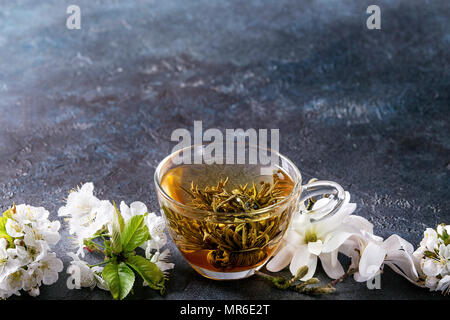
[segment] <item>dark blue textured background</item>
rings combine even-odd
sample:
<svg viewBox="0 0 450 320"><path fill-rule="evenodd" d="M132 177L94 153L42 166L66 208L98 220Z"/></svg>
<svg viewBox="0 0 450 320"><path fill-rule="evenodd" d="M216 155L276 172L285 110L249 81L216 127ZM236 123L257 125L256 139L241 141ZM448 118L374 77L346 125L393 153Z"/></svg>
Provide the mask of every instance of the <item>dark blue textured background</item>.
<svg viewBox="0 0 450 320"><path fill-rule="evenodd" d="M384 237L396 233L417 245L424 229L449 220L450 128L449 123L450 1L348 1L303 0L195 1L178 0L152 1L31 1L0 0L0 209L6 209L13 201L47 207L54 219L69 190L82 182L94 181L99 198L146 202L153 211L158 211L152 180L155 167L171 150L170 135L175 128L192 128L194 120L202 120L204 128L280 128L282 152L300 168L306 180L312 177L337 181L350 191L358 207L356 212L374 223L376 233ZM273 299L318 299L274 289L261 279L253 278L235 282L217 282L201 278L187 265L171 243L176 268L172 273L165 299L201 298L224 299L268 298ZM350 279L340 285L337 293L327 297L333 299L396 299L437 298L441 296L413 286L389 270L382 275L382 289L371 291ZM53 287L42 287L40 299L109 299L109 294L99 290L69 291L65 285L66 275L61 273L61 279ZM382 30L366 30L366 6L376 3L381 7ZM65 26L68 4L80 5L82 13L82 30L68 30ZM67 266L70 259L62 253L69 248L68 233L63 229L63 238L56 250ZM160 299L159 295L149 289L138 288L132 298Z"/></svg>

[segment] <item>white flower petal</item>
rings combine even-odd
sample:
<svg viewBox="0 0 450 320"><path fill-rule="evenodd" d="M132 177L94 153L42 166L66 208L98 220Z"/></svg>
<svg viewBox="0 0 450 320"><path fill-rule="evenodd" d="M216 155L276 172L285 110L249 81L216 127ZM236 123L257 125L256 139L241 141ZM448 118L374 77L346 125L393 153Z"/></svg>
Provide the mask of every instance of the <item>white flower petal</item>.
<svg viewBox="0 0 450 320"><path fill-rule="evenodd" d="M345 225L350 226L358 230L363 230L367 232L368 233L373 234L373 224L371 223L366 219L360 216L354 215L350 215L345 218L344 223Z"/></svg>
<svg viewBox="0 0 450 320"><path fill-rule="evenodd" d="M382 247L372 242L370 242L364 250L360 260L359 267L359 271L360 275L369 279L376 275L380 269L382 265L386 255L386 250Z"/></svg>
<svg viewBox="0 0 450 320"><path fill-rule="evenodd" d="M138 201L131 203L130 208L133 216L136 215L143 215L148 212L147 206L143 203Z"/></svg>
<svg viewBox="0 0 450 320"><path fill-rule="evenodd" d="M391 252L391 251L403 249L407 252L412 254L414 250L413 245L407 241L395 234L393 235L392 235L384 241L385 249L386 247L387 252Z"/></svg>
<svg viewBox="0 0 450 320"><path fill-rule="evenodd" d="M443 293L448 291L450 287L450 275L446 275L441 279L437 285L436 290L440 291L444 292Z"/></svg>
<svg viewBox="0 0 450 320"><path fill-rule="evenodd" d="M308 245L308 249L310 252L311 253L315 255L319 255L322 251L323 244L321 240L320 239L314 242L309 242Z"/></svg>
<svg viewBox="0 0 450 320"><path fill-rule="evenodd" d="M291 262L292 258L294 255L294 248L291 246L284 246L269 262L266 266L267 270L272 272L276 272L280 271L286 267Z"/></svg>
<svg viewBox="0 0 450 320"><path fill-rule="evenodd" d="M24 226L10 218L8 218L5 226L7 234L10 236L14 238L21 237L24 235Z"/></svg>
<svg viewBox="0 0 450 320"><path fill-rule="evenodd" d="M58 278L58 272L54 271L48 271L44 273L43 281L42 279L44 285L50 285L56 282L57 282Z"/></svg>
<svg viewBox="0 0 450 320"><path fill-rule="evenodd" d="M292 275L296 275L300 267L304 266L304 265L308 266L308 271L306 275L302 278L300 280L304 281L312 278L315 272L317 264L317 256L310 254L307 245L303 245L298 249L297 249L293 257L292 261L290 265L290 270Z"/></svg>
<svg viewBox="0 0 450 320"><path fill-rule="evenodd" d="M341 230L337 230L327 235L324 241L324 245L322 251L325 252L331 252L337 250L347 239L351 237L354 233L346 232Z"/></svg>
<svg viewBox="0 0 450 320"><path fill-rule="evenodd" d="M431 259L427 259L423 261L422 266L422 271L423 271L425 275L433 277L439 275L442 270L442 266L438 263L440 262Z"/></svg>
<svg viewBox="0 0 450 320"><path fill-rule="evenodd" d="M326 273L330 278L335 279L339 278L340 277L345 273L343 268L339 261L338 262L337 257L338 251L333 251L335 252L326 253L322 253L319 257L323 268Z"/></svg>

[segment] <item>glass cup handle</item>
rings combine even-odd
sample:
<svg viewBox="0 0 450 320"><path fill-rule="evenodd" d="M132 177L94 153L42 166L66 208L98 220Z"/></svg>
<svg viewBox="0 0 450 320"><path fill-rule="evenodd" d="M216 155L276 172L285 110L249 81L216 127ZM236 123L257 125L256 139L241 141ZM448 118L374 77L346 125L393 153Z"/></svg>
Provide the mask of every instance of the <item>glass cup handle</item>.
<svg viewBox="0 0 450 320"><path fill-rule="evenodd" d="M313 197L320 195L328 195L329 201L324 205L318 208L313 210L309 210L308 213L312 219L317 220L322 218L326 216L335 214L342 206L344 202L345 196L345 192L343 188L338 184L332 181L319 180L319 181L312 182L302 186L302 192L300 198L300 203L301 203Z"/></svg>

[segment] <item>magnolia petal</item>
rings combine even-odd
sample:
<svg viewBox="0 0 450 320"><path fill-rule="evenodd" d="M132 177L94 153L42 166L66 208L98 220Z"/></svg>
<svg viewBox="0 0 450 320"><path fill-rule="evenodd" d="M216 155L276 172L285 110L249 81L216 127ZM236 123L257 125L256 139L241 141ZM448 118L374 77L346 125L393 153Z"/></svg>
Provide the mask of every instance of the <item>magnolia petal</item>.
<svg viewBox="0 0 450 320"><path fill-rule="evenodd" d="M330 278L335 279L339 278L340 277L345 273L343 268L339 261L337 260L337 256L338 252L334 250L334 252L327 253L323 253L319 256L322 266L324 270Z"/></svg>
<svg viewBox="0 0 450 320"><path fill-rule="evenodd" d="M293 230L301 231L302 230L306 230L311 224L310 220L310 216L306 213L301 213L303 214L297 214L292 220L290 229Z"/></svg>
<svg viewBox="0 0 450 320"><path fill-rule="evenodd" d="M308 266L308 272L303 278L299 279L303 281L310 279L314 274L316 269L317 263L317 256L310 253L308 249L307 245L303 245L298 249L297 249L294 255L290 265L290 270L293 275L297 275L296 274L300 267L304 266L304 265Z"/></svg>
<svg viewBox="0 0 450 320"><path fill-rule="evenodd" d="M369 279L376 275L380 269L382 265L386 255L386 250L382 247L377 244L370 242L364 250L360 260L359 267L359 271L360 275Z"/></svg>
<svg viewBox="0 0 450 320"><path fill-rule="evenodd" d="M320 239L314 242L309 242L308 245L308 249L311 253L315 255L319 255L322 251L323 244L321 240Z"/></svg>
<svg viewBox="0 0 450 320"><path fill-rule="evenodd" d="M413 245L399 236L395 234L393 234L383 242L387 251L390 252L394 250L398 250L402 249L411 254L412 254L414 250Z"/></svg>
<svg viewBox="0 0 450 320"><path fill-rule="evenodd" d="M271 272L277 272L285 268L289 264L292 259L294 255L294 248L290 246L285 246L272 258L266 266L266 269Z"/></svg>
<svg viewBox="0 0 450 320"><path fill-rule="evenodd" d="M352 203L344 203L341 208L341 209L332 216L321 220L321 233L326 234L334 230L341 225L346 218L353 213L356 208L356 204Z"/></svg>
<svg viewBox="0 0 450 320"><path fill-rule="evenodd" d="M366 219L360 216L355 215L351 215L347 217L346 217L344 221L344 225L350 226L358 230L363 230L369 233L373 234L373 224L371 223Z"/></svg>
<svg viewBox="0 0 450 320"><path fill-rule="evenodd" d="M337 230L327 235L324 241L324 245L322 251L323 252L330 252L334 251L340 247L345 241L353 235L353 233L341 231L342 230Z"/></svg>
<svg viewBox="0 0 450 320"><path fill-rule="evenodd" d="M417 282L419 277L412 254L407 252L399 250L393 254L388 253L386 259L386 263L397 273L412 281L413 282Z"/></svg>
<svg viewBox="0 0 450 320"><path fill-rule="evenodd" d="M296 230L292 229L289 229L284 238L284 240L287 244L297 248L301 245L305 244L304 236L299 234Z"/></svg>
<svg viewBox="0 0 450 320"><path fill-rule="evenodd" d="M356 272L354 275L354 280L357 282L365 282L370 279L367 277L362 276L359 272Z"/></svg>
<svg viewBox="0 0 450 320"><path fill-rule="evenodd" d="M312 207L312 210L308 211L308 213L309 217L313 219L318 220L328 215L335 205L336 201L335 200L331 200L328 198L322 198L318 200L317 200Z"/></svg>
<svg viewBox="0 0 450 320"><path fill-rule="evenodd" d="M350 268L354 269L358 269L359 257L359 251L356 250L357 246L357 242L351 238L350 239L346 241L343 245L339 247L339 251L351 259L351 263L349 267Z"/></svg>
<svg viewBox="0 0 450 320"><path fill-rule="evenodd" d="M290 270L293 275L295 275L297 271L301 266L306 265L310 255L311 255L308 249L308 245L301 245L300 247L296 249L292 258L290 265Z"/></svg>

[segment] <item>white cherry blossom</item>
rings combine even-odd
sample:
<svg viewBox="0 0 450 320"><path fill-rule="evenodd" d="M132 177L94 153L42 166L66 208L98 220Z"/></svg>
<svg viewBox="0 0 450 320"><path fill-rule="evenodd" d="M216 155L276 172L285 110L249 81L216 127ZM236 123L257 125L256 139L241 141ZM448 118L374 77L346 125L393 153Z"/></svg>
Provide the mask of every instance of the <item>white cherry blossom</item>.
<svg viewBox="0 0 450 320"><path fill-rule="evenodd" d="M61 260L57 258L55 253L51 251L51 246L56 244L60 240L59 229L61 224L57 221L52 221L48 220L49 212L41 207L35 207L22 204L7 210L1 218L0 231L7 234L10 238L0 238L0 298L7 298L13 295L20 295L21 290L25 291L32 296L37 296L40 292L39 288L42 284L47 285L53 284L58 278L58 273L62 271L63 267Z"/></svg>

